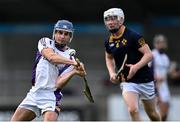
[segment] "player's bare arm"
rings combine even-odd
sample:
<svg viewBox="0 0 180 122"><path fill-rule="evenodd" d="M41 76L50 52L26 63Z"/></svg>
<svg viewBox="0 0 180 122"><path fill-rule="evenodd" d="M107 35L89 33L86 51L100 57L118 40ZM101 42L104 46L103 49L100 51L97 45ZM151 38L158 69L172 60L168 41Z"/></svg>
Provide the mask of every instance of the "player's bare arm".
<svg viewBox="0 0 180 122"><path fill-rule="evenodd" d="M110 79L113 83L117 83L118 81L118 79L116 79L115 64L114 59L112 55L107 53L108 52L105 52L105 56L106 64L108 71L109 71Z"/></svg>
<svg viewBox="0 0 180 122"><path fill-rule="evenodd" d="M56 82L55 87L59 89L62 89L70 80L75 74L75 72L77 71L73 70L67 73L62 76L59 76Z"/></svg>
<svg viewBox="0 0 180 122"><path fill-rule="evenodd" d="M85 77L86 73L85 68L84 70L84 66L81 62L80 66L74 67L75 68L71 71L61 76L59 76L56 82L56 83L55 87L59 89L62 89L70 80L74 75L79 75L81 77Z"/></svg>
<svg viewBox="0 0 180 122"><path fill-rule="evenodd" d="M54 52L52 48L44 48L41 53L42 53L43 56L48 59L51 63L58 64L63 64L61 63L66 64L70 64L76 66L77 64L78 63L74 61L64 57L55 53Z"/></svg>
<svg viewBox="0 0 180 122"><path fill-rule="evenodd" d="M143 56L139 62L137 63L136 64L139 70L141 68L150 62L153 58L152 52L151 51L148 45L149 44L144 44L140 49L139 47L139 51L143 54Z"/></svg>
<svg viewBox="0 0 180 122"><path fill-rule="evenodd" d="M128 66L130 68L129 72L129 76L128 74L127 79L131 79L135 74L138 70L150 62L153 58L153 56L149 47L148 44L144 44L143 46L138 49L143 55L143 56L140 61L133 65L134 64L129 64L125 65Z"/></svg>

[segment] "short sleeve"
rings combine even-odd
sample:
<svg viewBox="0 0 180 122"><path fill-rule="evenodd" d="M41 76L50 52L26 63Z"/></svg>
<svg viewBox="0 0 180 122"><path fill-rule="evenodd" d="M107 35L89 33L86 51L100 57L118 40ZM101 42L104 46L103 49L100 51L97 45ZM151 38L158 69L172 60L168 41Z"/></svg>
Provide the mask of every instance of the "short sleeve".
<svg viewBox="0 0 180 122"><path fill-rule="evenodd" d="M146 43L146 42L143 36L139 35L138 33L134 32L133 35L134 47L135 45L136 49L138 49L145 45Z"/></svg>
<svg viewBox="0 0 180 122"><path fill-rule="evenodd" d="M109 44L107 39L104 43L105 47L105 51L110 54L111 54L111 52L109 48Z"/></svg>
<svg viewBox="0 0 180 122"><path fill-rule="evenodd" d="M142 37L138 39L137 46L139 48L145 45L146 43L145 39Z"/></svg>
<svg viewBox="0 0 180 122"><path fill-rule="evenodd" d="M41 54L42 49L49 48L54 48L54 41L46 37L45 38L41 38L38 43L38 50Z"/></svg>

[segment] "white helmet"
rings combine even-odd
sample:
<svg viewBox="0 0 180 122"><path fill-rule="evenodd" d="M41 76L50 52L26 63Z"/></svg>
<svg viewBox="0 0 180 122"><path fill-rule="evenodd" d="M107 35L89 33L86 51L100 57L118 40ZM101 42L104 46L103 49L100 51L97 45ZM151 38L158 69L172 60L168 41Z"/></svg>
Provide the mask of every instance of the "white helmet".
<svg viewBox="0 0 180 122"><path fill-rule="evenodd" d="M106 17L107 18L109 16L117 16L119 21L121 18L122 17L124 21L125 16L124 18L124 15L123 10L119 8L110 8L112 9L108 9L108 10L104 12L104 21Z"/></svg>

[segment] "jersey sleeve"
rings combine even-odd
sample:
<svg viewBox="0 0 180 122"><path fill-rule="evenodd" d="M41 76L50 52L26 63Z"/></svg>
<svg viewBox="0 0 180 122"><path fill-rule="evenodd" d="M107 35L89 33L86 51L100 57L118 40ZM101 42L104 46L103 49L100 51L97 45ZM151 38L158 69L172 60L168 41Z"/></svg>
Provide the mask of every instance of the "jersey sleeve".
<svg viewBox="0 0 180 122"><path fill-rule="evenodd" d="M138 49L145 45L146 43L146 42L143 36L139 34L134 32L133 35L134 45L136 49Z"/></svg>
<svg viewBox="0 0 180 122"><path fill-rule="evenodd" d="M46 48L54 48L54 41L46 37L42 38L41 38L38 43L38 51L41 53L42 50Z"/></svg>
<svg viewBox="0 0 180 122"><path fill-rule="evenodd" d="M105 51L110 54L111 54L111 52L109 48L109 44L108 41L110 40L105 40L104 43L105 47Z"/></svg>

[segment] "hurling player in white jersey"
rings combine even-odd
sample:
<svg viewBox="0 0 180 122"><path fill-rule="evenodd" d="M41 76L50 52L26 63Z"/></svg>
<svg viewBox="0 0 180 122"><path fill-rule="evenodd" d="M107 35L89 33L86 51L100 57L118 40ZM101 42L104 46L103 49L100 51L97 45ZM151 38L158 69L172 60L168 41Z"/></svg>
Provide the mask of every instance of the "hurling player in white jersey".
<svg viewBox="0 0 180 122"><path fill-rule="evenodd" d="M156 82L157 86L156 84L158 94L159 106L161 117L162 121L165 121L167 118L169 108L170 96L170 92L169 90L167 78L170 66L170 61L168 56L165 52L165 51L167 47L167 40L165 36L161 34L154 36L154 49L152 50L153 56L152 66L154 74L154 78Z"/></svg>
<svg viewBox="0 0 180 122"><path fill-rule="evenodd" d="M61 90L69 81L74 75L78 75L82 77L84 77L86 74L84 67L82 63L78 64L70 54L70 49L68 45L71 41L73 37L73 31L74 31L72 23L66 20L60 20L54 25L53 37L54 38L50 39L46 37L40 39L38 43L38 50L36 56L35 64L33 68L32 77L32 87L25 98L18 107L12 117L11 121L30 121L32 120L37 116L43 115L43 120L46 121L57 121L60 109L60 100L62 96L61 91Z"/></svg>

